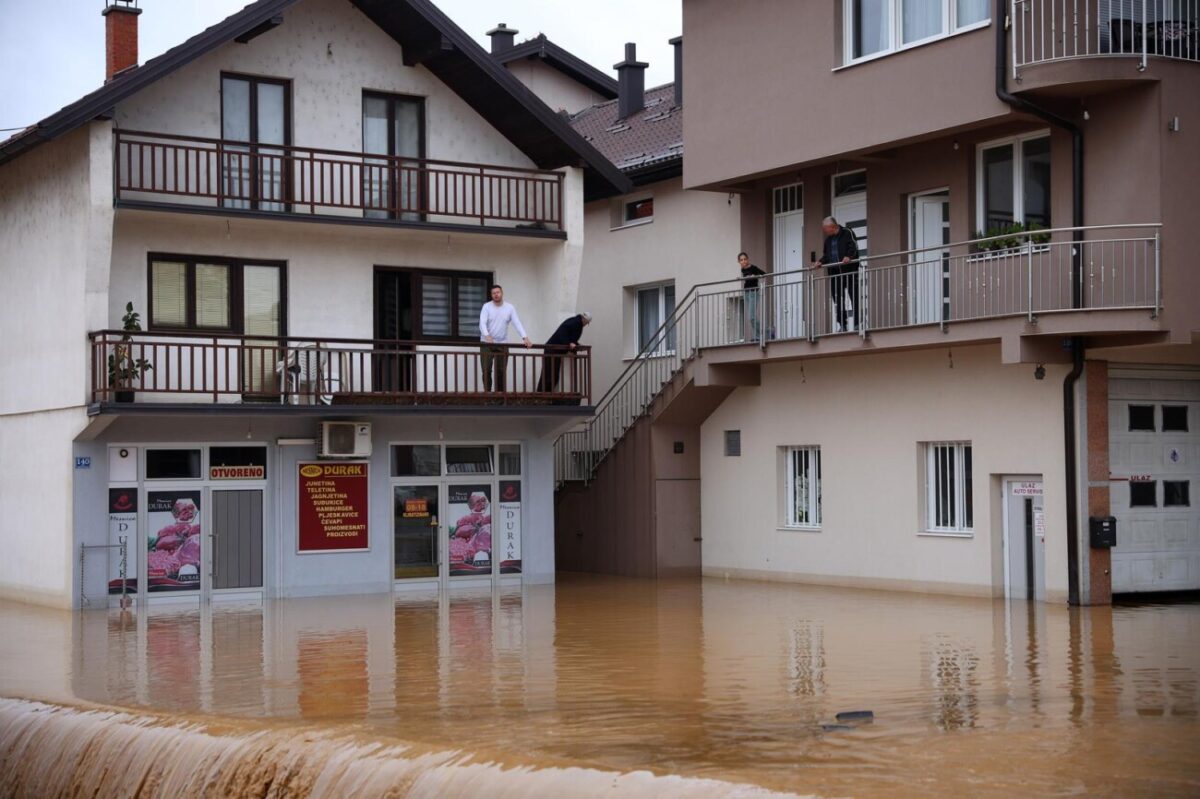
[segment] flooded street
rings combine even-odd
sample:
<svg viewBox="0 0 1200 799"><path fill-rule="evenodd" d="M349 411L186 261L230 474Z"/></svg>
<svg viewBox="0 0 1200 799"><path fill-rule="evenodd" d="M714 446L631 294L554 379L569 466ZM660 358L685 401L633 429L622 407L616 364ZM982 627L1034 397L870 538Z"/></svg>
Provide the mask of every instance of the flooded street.
<svg viewBox="0 0 1200 799"><path fill-rule="evenodd" d="M0 696L59 704L117 707L160 728L178 717L216 737L265 734L309 741L403 742L424 752L464 752L504 768L529 767L467 789L563 795L574 782L538 782L538 772L570 766L627 775L631 772L719 781L675 784L686 793L728 795L731 783L821 796L1020 795L1196 796L1200 786L1200 603L1082 609L981 600L750 582L658 582L563 575L558 585L492 595L302 599L253 606L71 614L0 603ZM13 717L50 712L43 706L9 702L0 707L0 756L9 771L31 765L13 757ZM604 781L604 789L663 796L664 784Z"/></svg>

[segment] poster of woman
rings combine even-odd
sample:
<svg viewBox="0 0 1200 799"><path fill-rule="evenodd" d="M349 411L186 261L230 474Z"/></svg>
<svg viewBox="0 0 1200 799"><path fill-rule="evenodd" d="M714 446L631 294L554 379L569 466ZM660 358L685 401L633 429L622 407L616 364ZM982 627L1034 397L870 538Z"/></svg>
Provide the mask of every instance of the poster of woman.
<svg viewBox="0 0 1200 799"><path fill-rule="evenodd" d="M492 538L491 485L450 485L448 491L448 518L451 523L449 530L449 572L451 576L480 575L490 575L492 570Z"/></svg>
<svg viewBox="0 0 1200 799"><path fill-rule="evenodd" d="M147 494L147 591L152 592L195 590L200 587L201 550L200 545L201 518L200 513L201 491L160 491Z"/></svg>

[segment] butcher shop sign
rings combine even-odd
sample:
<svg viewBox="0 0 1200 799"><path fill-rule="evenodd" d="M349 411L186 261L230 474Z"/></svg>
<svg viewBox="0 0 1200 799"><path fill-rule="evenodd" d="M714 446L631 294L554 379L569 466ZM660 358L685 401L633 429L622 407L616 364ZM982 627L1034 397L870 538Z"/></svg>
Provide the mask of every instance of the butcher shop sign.
<svg viewBox="0 0 1200 799"><path fill-rule="evenodd" d="M308 462L299 464L298 503L298 551L302 553L361 551L369 549L368 524L368 462Z"/></svg>

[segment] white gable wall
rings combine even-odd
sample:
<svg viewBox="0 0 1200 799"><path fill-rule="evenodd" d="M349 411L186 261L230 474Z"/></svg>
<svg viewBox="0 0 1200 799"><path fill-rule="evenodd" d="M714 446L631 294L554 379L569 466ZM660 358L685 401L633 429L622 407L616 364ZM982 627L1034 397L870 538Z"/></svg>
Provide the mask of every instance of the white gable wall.
<svg viewBox="0 0 1200 799"><path fill-rule="evenodd" d="M575 113L598 103L606 102L607 98L588 88L549 65L538 59L523 59L506 64L509 70L553 110Z"/></svg>

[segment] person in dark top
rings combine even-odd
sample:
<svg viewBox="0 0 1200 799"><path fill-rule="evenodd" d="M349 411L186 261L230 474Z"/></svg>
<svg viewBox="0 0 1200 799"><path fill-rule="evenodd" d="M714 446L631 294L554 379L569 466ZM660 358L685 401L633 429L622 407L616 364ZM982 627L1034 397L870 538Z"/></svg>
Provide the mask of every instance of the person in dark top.
<svg viewBox="0 0 1200 799"><path fill-rule="evenodd" d="M859 293L859 252L853 232L839 224L831 215L822 221L822 230L825 235L822 256L810 266L815 269L824 264L830 277L830 289L836 312L837 330L842 333L848 330L848 318L852 312L858 322L859 310L856 306Z"/></svg>
<svg viewBox="0 0 1200 799"><path fill-rule="evenodd" d="M744 339L748 320L753 342L759 340L760 330L760 322L758 313L760 292L758 277L767 273L751 263L747 252L740 252L737 257L741 276L743 280L743 303L744 317L741 334Z"/></svg>
<svg viewBox="0 0 1200 799"><path fill-rule="evenodd" d="M591 321L591 314L584 312L564 320L546 342L542 373L538 383L537 392L555 392L562 370L563 364L569 354L576 350L584 329ZM579 390L579 386L572 386L575 391Z"/></svg>

